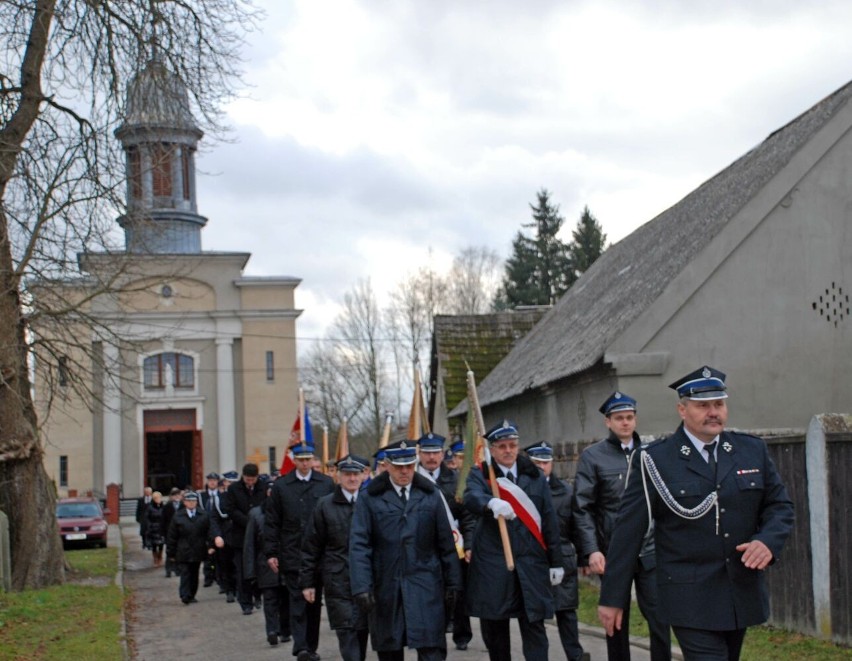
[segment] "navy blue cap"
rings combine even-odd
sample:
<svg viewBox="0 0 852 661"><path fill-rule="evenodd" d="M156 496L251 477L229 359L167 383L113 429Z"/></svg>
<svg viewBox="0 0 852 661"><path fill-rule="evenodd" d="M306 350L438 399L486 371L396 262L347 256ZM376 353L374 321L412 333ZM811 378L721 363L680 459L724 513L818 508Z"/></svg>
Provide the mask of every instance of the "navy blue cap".
<svg viewBox="0 0 852 661"><path fill-rule="evenodd" d="M184 494L183 499L183 500L188 501L198 501L199 499L198 494L194 491L189 491Z"/></svg>
<svg viewBox="0 0 852 661"><path fill-rule="evenodd" d="M453 442L450 446L450 450L455 454L464 454L465 444L463 440L460 439Z"/></svg>
<svg viewBox="0 0 852 661"><path fill-rule="evenodd" d="M206 475L206 479L216 479L216 480L220 479L220 478L219 474L215 472L211 472Z"/></svg>
<svg viewBox="0 0 852 661"><path fill-rule="evenodd" d="M668 386L677 391L679 397L684 397L694 400L714 400L727 398L725 379L727 375L706 365L688 374L677 381Z"/></svg>
<svg viewBox="0 0 852 661"><path fill-rule="evenodd" d="M503 440L512 439L516 441L519 437L518 431L513 422L504 419L501 423L493 427L486 432L486 440L490 443L494 443Z"/></svg>
<svg viewBox="0 0 852 661"><path fill-rule="evenodd" d="M529 457L534 460L547 462L553 460L553 446L546 441L542 441L523 448Z"/></svg>
<svg viewBox="0 0 852 661"><path fill-rule="evenodd" d="M453 460L455 456L451 448L448 448L444 453L444 461L451 461Z"/></svg>
<svg viewBox="0 0 852 661"><path fill-rule="evenodd" d="M384 448L387 460L392 464L397 465L408 465L416 462L416 441L412 440L402 440L389 445Z"/></svg>
<svg viewBox="0 0 852 661"><path fill-rule="evenodd" d="M349 454L342 458L336 462L337 471L357 473L364 471L369 465L368 460L357 455Z"/></svg>
<svg viewBox="0 0 852 661"><path fill-rule="evenodd" d="M314 456L315 450L311 444L307 443L303 443L296 445L292 448L293 456L296 458L308 458Z"/></svg>
<svg viewBox="0 0 852 661"><path fill-rule="evenodd" d="M636 400L626 394L616 391L610 395L606 401L600 406L599 411L606 416L619 411L636 411Z"/></svg>
<svg viewBox="0 0 852 661"><path fill-rule="evenodd" d="M417 442L421 452L439 452L443 451L443 445L446 439L442 436L430 432L422 436Z"/></svg>
<svg viewBox="0 0 852 661"><path fill-rule="evenodd" d="M235 469L231 471L225 472L222 476L223 479L231 481L236 481L239 479L239 475Z"/></svg>

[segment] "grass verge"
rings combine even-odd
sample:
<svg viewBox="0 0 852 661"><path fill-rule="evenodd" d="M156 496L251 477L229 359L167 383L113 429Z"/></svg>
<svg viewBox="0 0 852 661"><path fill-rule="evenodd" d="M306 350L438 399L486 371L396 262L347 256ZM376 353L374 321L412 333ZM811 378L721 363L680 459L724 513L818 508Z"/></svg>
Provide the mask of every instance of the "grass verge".
<svg viewBox="0 0 852 661"><path fill-rule="evenodd" d="M77 581L90 583L93 579L104 578L110 579L115 575L117 559L116 549L66 552L66 559L71 568L67 574L68 583L46 589L16 593L0 593L0 660L63 660L72 659L87 660L118 659L122 658L121 635L121 609L124 596L121 589L110 580L98 581L94 584L82 584Z"/></svg>
<svg viewBox="0 0 852 661"><path fill-rule="evenodd" d="M848 661L852 656L852 650L797 633L766 626L750 627L746 636L741 656L741 661L765 661L769 659L783 659L787 661L832 661L842 659ZM580 581L580 607L578 611L578 619L583 623L599 627L600 623L597 617L598 587L585 581ZM630 614L630 634L638 636L649 637L647 624L634 601Z"/></svg>

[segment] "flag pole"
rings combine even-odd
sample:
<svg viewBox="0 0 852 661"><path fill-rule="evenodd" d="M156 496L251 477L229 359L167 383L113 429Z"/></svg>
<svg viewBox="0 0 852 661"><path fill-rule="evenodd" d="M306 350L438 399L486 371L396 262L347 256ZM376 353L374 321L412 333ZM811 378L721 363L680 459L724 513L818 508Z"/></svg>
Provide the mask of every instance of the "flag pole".
<svg viewBox="0 0 852 661"><path fill-rule="evenodd" d="M482 443L483 450L488 472L488 477L493 497L500 499L499 488L487 444L484 421L479 403L474 373L468 366L467 377L467 383L469 407L469 415L474 416L477 436L477 444ZM506 521L502 515L497 518L507 568L510 572L514 570L514 561Z"/></svg>
<svg viewBox="0 0 852 661"><path fill-rule="evenodd" d="M322 470L323 474L328 474L328 466L327 466L329 458L328 453L328 428L327 424L323 423L323 436L322 459Z"/></svg>
<svg viewBox="0 0 852 661"><path fill-rule="evenodd" d="M379 449L385 448L388 445L391 431L391 427L393 415L390 411L386 413L385 423L382 435L379 441Z"/></svg>
<svg viewBox="0 0 852 661"><path fill-rule="evenodd" d="M304 390L300 386L299 391L299 418L300 424L299 439L302 444L304 444L306 439L305 422L305 409Z"/></svg>

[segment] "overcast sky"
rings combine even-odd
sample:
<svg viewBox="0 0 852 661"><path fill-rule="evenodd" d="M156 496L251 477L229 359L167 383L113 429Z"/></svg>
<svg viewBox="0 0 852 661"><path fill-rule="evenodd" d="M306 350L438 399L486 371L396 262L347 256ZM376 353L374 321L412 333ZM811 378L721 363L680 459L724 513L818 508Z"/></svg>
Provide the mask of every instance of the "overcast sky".
<svg viewBox="0 0 852 661"><path fill-rule="evenodd" d="M302 278L295 303L305 310L298 324L301 351L326 330L346 291L368 276L381 297L396 280L432 260L438 270L447 268L454 254L470 245L486 245L505 258L539 188L547 188L565 216L564 240L568 240L584 205L588 205L613 243L655 216L852 77L852 2L720 1L586 2L535 0L260 0L266 14L261 31L250 35L242 97L227 108L235 141L208 149L199 160L199 211L210 219L203 236L204 249L250 251L248 275L292 275Z"/></svg>

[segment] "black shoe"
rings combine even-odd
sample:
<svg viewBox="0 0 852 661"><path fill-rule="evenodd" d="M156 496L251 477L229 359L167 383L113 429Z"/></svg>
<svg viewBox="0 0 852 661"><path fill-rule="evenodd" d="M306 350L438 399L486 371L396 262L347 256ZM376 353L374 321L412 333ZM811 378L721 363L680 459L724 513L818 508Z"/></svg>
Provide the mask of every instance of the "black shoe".
<svg viewBox="0 0 852 661"><path fill-rule="evenodd" d="M254 611L253 610L251 607L245 608L245 607L242 609L243 615L252 615Z"/></svg>
<svg viewBox="0 0 852 661"><path fill-rule="evenodd" d="M456 645L455 646L457 650L464 651L468 649L468 643L464 642L459 642L461 643L456 643Z"/></svg>
<svg viewBox="0 0 852 661"><path fill-rule="evenodd" d="M207 588L213 585L214 581L210 580L205 580L202 587Z"/></svg>
<svg viewBox="0 0 852 661"><path fill-rule="evenodd" d="M278 634L272 633L267 635L267 640L270 646L277 646L279 643L279 639Z"/></svg>
<svg viewBox="0 0 852 661"><path fill-rule="evenodd" d="M221 587L220 587L218 591L219 594L225 594L226 592L225 588Z"/></svg>
<svg viewBox="0 0 852 661"><path fill-rule="evenodd" d="M190 599L182 598L181 600L184 605L188 605L192 602L191 601Z"/></svg>
<svg viewBox="0 0 852 661"><path fill-rule="evenodd" d="M190 599L190 603L198 603L198 600L194 597Z"/></svg>
<svg viewBox="0 0 852 661"><path fill-rule="evenodd" d="M297 653L297 661L320 661L321 657L315 652L312 652L308 650L303 650Z"/></svg>
<svg viewBox="0 0 852 661"><path fill-rule="evenodd" d="M287 634L279 634L279 639L281 643L287 643L291 642L292 638L291 635Z"/></svg>
<svg viewBox="0 0 852 661"><path fill-rule="evenodd" d="M229 603L234 603L235 601L235 596L233 592L229 592L227 593L226 602Z"/></svg>

